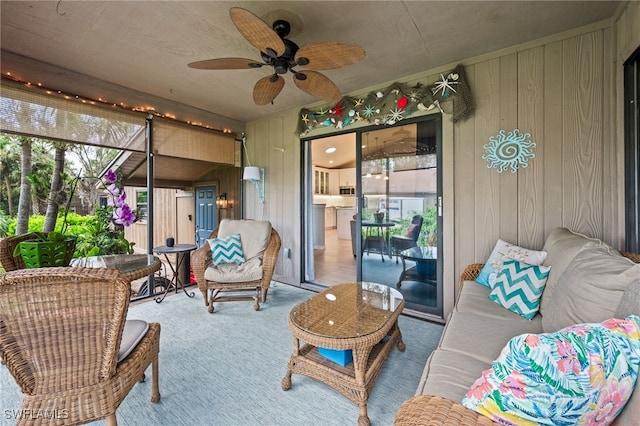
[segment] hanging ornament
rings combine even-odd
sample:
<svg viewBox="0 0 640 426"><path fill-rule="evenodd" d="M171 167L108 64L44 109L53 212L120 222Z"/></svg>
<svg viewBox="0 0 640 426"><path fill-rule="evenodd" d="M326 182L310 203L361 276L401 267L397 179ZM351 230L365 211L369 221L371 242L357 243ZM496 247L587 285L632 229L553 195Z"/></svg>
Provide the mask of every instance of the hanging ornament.
<svg viewBox="0 0 640 426"><path fill-rule="evenodd" d="M487 168L496 168L499 174L510 168L512 173L516 173L520 165L525 169L528 165L529 158L534 158L535 154L530 150L536 146L536 143L529 140L530 133L519 134L519 129L515 129L507 134L501 129L497 135L489 138L490 143L484 146L485 153L482 157L487 163Z"/></svg>
<svg viewBox="0 0 640 426"><path fill-rule="evenodd" d="M406 107L408 103L408 99L407 98L403 96L404 97L399 98L397 102L397 106L401 109L405 108Z"/></svg>

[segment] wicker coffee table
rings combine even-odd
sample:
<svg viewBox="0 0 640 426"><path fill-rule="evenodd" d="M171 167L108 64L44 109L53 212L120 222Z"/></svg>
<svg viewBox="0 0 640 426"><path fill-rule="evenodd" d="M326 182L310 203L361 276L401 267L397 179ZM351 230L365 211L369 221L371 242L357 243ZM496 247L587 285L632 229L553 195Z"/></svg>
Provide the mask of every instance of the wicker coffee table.
<svg viewBox="0 0 640 426"><path fill-rule="evenodd" d="M331 386L360 407L358 426L370 425L370 421L367 412L367 403L370 391L395 344L401 352L406 349L398 325L398 318L405 305L404 299L399 291L381 284L363 282L340 284L329 288L293 308L289 315L288 324L294 338L294 348L288 365L287 372L281 383L283 390L288 390L291 386L291 377L293 373L304 375L318 380ZM353 360L344 367L320 354L318 348L324 348L332 350L352 350ZM300 340L306 343L300 347Z"/></svg>

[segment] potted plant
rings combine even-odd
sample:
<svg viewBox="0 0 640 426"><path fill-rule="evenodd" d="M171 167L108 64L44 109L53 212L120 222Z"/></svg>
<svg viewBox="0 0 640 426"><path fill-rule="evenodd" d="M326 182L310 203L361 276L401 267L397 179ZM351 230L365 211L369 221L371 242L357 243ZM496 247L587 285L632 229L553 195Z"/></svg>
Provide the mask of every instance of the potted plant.
<svg viewBox="0 0 640 426"><path fill-rule="evenodd" d="M69 236L59 232L51 232L47 233L35 233L37 238L20 242L15 248L13 254L14 257L20 255L24 263L27 268L35 268L61 266L68 266L74 253L77 238L74 236Z"/></svg>

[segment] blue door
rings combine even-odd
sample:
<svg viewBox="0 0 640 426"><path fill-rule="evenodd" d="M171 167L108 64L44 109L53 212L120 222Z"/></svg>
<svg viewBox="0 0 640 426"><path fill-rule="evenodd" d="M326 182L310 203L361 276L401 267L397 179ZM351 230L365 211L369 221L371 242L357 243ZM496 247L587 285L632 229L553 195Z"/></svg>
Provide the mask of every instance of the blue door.
<svg viewBox="0 0 640 426"><path fill-rule="evenodd" d="M217 219L216 194L216 186L212 185L208 185L206 186L196 186L196 198L195 196L196 208L195 212L196 220L196 244L200 247L217 227L218 222Z"/></svg>

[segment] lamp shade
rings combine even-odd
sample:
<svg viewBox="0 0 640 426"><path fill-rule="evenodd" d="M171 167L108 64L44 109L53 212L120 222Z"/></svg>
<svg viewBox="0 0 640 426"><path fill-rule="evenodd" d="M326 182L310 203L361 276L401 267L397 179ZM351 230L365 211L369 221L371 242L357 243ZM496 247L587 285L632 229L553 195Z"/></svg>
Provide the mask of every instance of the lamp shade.
<svg viewBox="0 0 640 426"><path fill-rule="evenodd" d="M259 167L252 166L248 166L244 168L243 176L243 180L256 181L260 181L261 179L261 175Z"/></svg>

